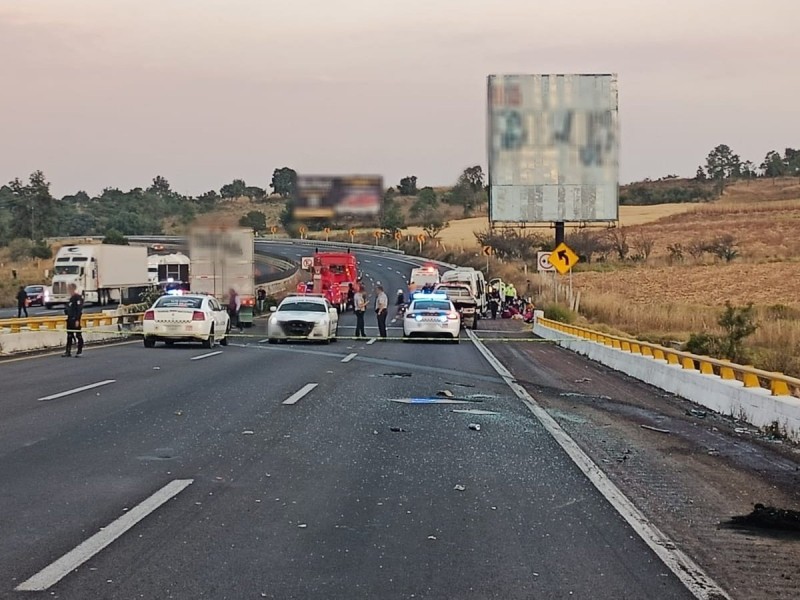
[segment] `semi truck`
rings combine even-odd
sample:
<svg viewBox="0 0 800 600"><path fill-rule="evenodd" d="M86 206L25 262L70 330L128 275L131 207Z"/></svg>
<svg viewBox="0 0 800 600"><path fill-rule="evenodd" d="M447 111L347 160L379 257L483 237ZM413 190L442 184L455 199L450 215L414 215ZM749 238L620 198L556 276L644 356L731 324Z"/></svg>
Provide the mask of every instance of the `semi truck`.
<svg viewBox="0 0 800 600"><path fill-rule="evenodd" d="M190 261L189 257L184 254L178 252L169 254L153 254L148 257L148 277L150 283L168 291L172 289L188 290L189 286Z"/></svg>
<svg viewBox="0 0 800 600"><path fill-rule="evenodd" d="M69 285L74 283L86 302L101 305L112 303L135 303L139 301L142 293L149 287L148 276L147 249L144 247L101 244L65 246L58 250L54 263L54 273L50 293L45 303L46 309L58 304L66 304L69 300Z"/></svg>
<svg viewBox="0 0 800 600"><path fill-rule="evenodd" d="M239 320L244 327L252 326L254 316L255 296L254 231L248 228L194 227L189 234L189 252L191 267L189 282L192 293L204 293L212 295L226 306L230 298L230 290L234 290L240 297L241 301Z"/></svg>

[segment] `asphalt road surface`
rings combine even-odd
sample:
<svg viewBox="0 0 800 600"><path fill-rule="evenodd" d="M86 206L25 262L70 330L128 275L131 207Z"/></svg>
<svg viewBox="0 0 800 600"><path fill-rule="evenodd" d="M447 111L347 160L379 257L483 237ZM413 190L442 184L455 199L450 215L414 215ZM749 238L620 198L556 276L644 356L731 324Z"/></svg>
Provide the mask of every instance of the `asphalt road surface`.
<svg viewBox="0 0 800 600"><path fill-rule="evenodd" d="M258 327L212 351L192 345L146 349L138 342L88 349L82 359L41 356L0 364L3 380L0 419L0 597L117 598L685 598L694 597L597 490L465 335L460 344L399 343L398 323L390 324L390 341L373 343L343 339L329 346L300 344L267 346ZM410 271L409 259L358 253L367 284L384 283L391 299ZM437 398L440 390L449 390L462 404L407 403L412 399ZM343 316L339 335L352 335L355 318ZM308 250L280 246L291 259L307 254ZM377 331L374 315L367 314L368 333ZM453 412L461 410L493 411L488 415Z"/></svg>

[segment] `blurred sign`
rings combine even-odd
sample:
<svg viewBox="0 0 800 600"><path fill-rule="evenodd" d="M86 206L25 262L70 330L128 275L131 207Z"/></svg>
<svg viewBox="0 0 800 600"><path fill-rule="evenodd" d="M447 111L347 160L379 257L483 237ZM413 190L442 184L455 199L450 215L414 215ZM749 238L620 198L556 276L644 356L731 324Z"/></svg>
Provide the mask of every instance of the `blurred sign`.
<svg viewBox="0 0 800 600"><path fill-rule="evenodd" d="M302 234L306 233L306 227L304 226L300 226L298 230L300 234Z"/></svg>
<svg viewBox="0 0 800 600"><path fill-rule="evenodd" d="M376 239L380 238L382 236L382 232L379 230L375 230L373 234Z"/></svg>
<svg viewBox="0 0 800 600"><path fill-rule="evenodd" d="M313 267L314 261L314 257L312 256L308 256L310 257L301 257L301 269L304 270L311 270Z"/></svg>
<svg viewBox="0 0 800 600"><path fill-rule="evenodd" d="M356 230L351 228L349 231L349 234L351 238L355 236L356 234Z"/></svg>
<svg viewBox="0 0 800 600"><path fill-rule="evenodd" d="M618 156L619 152L617 78L614 74L592 75L492 75L488 77L489 201L490 221L519 223L613 221L618 219Z"/></svg>
<svg viewBox="0 0 800 600"><path fill-rule="evenodd" d="M550 263L559 273L564 274L571 270L578 261L579 263L579 257L566 244L562 242L550 253L549 260Z"/></svg>
<svg viewBox="0 0 800 600"><path fill-rule="evenodd" d="M483 254L485 254L487 256L491 256L493 252L493 250L491 246L483 246L482 249Z"/></svg>
<svg viewBox="0 0 800 600"><path fill-rule="evenodd" d="M383 195L383 181L381 176L320 176L298 175L293 201L295 218L333 218L339 216L376 216L380 212Z"/></svg>
<svg viewBox="0 0 800 600"><path fill-rule="evenodd" d="M394 238L398 241L402 240L403 236L404 235L400 232L396 232L394 236Z"/></svg>
<svg viewBox="0 0 800 600"><path fill-rule="evenodd" d="M278 233L277 232L278 228L275 226L271 226L270 230L272 234Z"/></svg>
<svg viewBox="0 0 800 600"><path fill-rule="evenodd" d="M426 237L424 234L418 234L417 239L417 241L421 243L425 241Z"/></svg>
<svg viewBox="0 0 800 600"><path fill-rule="evenodd" d="M555 266L554 268L550 261L551 252L537 252L537 271L542 272L555 272Z"/></svg>

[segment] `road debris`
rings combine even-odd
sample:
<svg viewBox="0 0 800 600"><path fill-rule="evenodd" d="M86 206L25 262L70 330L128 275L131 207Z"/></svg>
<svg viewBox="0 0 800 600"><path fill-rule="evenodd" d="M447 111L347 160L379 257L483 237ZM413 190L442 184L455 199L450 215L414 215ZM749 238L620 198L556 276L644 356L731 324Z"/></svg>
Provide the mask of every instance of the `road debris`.
<svg viewBox="0 0 800 600"><path fill-rule="evenodd" d="M408 431L403 428L401 427L392 426L394 427L390 427L390 431L393 432L405 432Z"/></svg>
<svg viewBox="0 0 800 600"><path fill-rule="evenodd" d="M453 489L457 491L465 491L466 489L466 487L464 485L460 484L456 484Z"/></svg>
<svg viewBox="0 0 800 600"><path fill-rule="evenodd" d="M583 377L585 378L582 378L574 380L574 383L585 383L593 381L589 378L587 377Z"/></svg>
<svg viewBox="0 0 800 600"><path fill-rule="evenodd" d="M243 432L242 430L242 435L254 435L254 431L250 430L244 430Z"/></svg>
<svg viewBox="0 0 800 600"><path fill-rule="evenodd" d="M432 535L430 535L426 538L429 540L437 540L437 537Z"/></svg>
<svg viewBox="0 0 800 600"><path fill-rule="evenodd" d="M446 381L445 384L448 385L457 386L455 387L473 388L476 386L472 384L468 384L460 383Z"/></svg>
<svg viewBox="0 0 800 600"><path fill-rule="evenodd" d="M453 398L454 396L453 392L449 390L440 390L436 392L436 396L440 396L449 398Z"/></svg>
<svg viewBox="0 0 800 600"><path fill-rule="evenodd" d="M302 523L297 525L298 528L307 528L307 524L306 523Z"/></svg>
<svg viewBox="0 0 800 600"><path fill-rule="evenodd" d="M658 428L651 426L643 424L639 426L644 429L660 433L666 434L670 434L672 432L669 430Z"/></svg>
<svg viewBox="0 0 800 600"><path fill-rule="evenodd" d="M693 416L699 418L704 418L709 414L705 411L694 409L688 409L685 414L688 416Z"/></svg>
<svg viewBox="0 0 800 600"><path fill-rule="evenodd" d="M159 366L155 366L154 365L153 370L159 370L162 368Z"/></svg>
<svg viewBox="0 0 800 600"><path fill-rule="evenodd" d="M496 415L501 414L494 411L479 409L453 409L452 412L456 413L478 415Z"/></svg>
<svg viewBox="0 0 800 600"><path fill-rule="evenodd" d="M736 516L732 517L726 525L734 527L756 528L788 531L800 533L800 511L782 509L758 503L754 505L754 509L749 515Z"/></svg>
<svg viewBox="0 0 800 600"><path fill-rule="evenodd" d="M388 373L385 373L381 375L382 377L397 378L409 378L413 375L412 374L408 372L392 372Z"/></svg>
<svg viewBox="0 0 800 600"><path fill-rule="evenodd" d="M468 426L469 429L475 431L480 431L481 427L480 424L474 423L470 423Z"/></svg>
<svg viewBox="0 0 800 600"><path fill-rule="evenodd" d="M184 414L182 410L178 410L173 413L177 416L182 416Z"/></svg>

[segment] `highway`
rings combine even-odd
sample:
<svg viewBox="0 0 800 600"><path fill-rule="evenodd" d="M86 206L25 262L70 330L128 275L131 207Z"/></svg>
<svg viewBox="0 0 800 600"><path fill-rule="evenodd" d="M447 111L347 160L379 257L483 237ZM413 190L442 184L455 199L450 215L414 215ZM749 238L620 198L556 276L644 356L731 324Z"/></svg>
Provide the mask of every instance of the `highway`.
<svg viewBox="0 0 800 600"><path fill-rule="evenodd" d="M464 334L459 345L341 340L333 345L266 345L262 323L224 348L204 350L197 346L143 348L139 341L88 349L81 360L42 356L0 363L3 384L0 418L0 597L82 598L693 598L688 588L596 488L485 355L492 352ZM380 280L391 298L403 286L414 259L359 251L360 268L370 289ZM410 399L437 398L446 389L463 403L408 403ZM293 260L310 253L308 248L270 244ZM354 316L342 317L340 335L353 335ZM376 331L374 315L367 313L368 333ZM398 323L392 323L389 337L400 337ZM78 546L85 561L75 559Z"/></svg>

